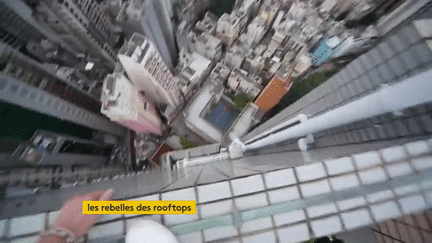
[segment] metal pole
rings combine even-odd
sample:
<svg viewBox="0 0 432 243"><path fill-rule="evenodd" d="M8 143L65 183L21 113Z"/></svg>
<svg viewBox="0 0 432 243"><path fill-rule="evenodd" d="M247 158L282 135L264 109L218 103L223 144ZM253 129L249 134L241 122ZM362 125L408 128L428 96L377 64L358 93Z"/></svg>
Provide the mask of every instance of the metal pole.
<svg viewBox="0 0 432 243"><path fill-rule="evenodd" d="M376 92L359 99L348 104L313 118L304 121L297 125L269 135L252 143L246 144L245 151L255 149L285 141L290 139L301 138L306 136L323 130L340 126L386 113L404 109L432 101L432 69L423 73L392 85L385 85Z"/></svg>

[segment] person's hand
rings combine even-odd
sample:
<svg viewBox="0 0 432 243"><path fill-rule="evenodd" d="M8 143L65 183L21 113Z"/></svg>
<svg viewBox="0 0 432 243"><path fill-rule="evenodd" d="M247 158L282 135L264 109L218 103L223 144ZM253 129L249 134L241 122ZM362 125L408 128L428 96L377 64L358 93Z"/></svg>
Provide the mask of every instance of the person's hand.
<svg viewBox="0 0 432 243"><path fill-rule="evenodd" d="M65 203L61 209L56 221L53 227L58 227L66 229L70 231L77 237L80 237L86 234L88 231L94 224L99 219L100 215L83 215L82 210L83 201L109 200L114 193L114 189L110 189L105 191L99 191L73 197Z"/></svg>

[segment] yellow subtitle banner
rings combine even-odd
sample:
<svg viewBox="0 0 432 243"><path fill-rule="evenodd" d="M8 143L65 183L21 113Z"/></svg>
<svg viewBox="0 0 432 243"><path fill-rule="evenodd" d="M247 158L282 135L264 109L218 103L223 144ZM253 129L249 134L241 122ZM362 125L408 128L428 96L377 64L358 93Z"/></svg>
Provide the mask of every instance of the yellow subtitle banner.
<svg viewBox="0 0 432 243"><path fill-rule="evenodd" d="M148 214L196 214L196 201L83 201L83 214Z"/></svg>

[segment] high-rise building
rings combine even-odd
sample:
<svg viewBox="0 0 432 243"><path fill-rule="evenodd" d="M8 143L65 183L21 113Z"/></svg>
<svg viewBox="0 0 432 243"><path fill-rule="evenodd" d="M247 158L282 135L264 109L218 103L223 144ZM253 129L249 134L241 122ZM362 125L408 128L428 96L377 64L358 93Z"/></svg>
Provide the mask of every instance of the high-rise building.
<svg viewBox="0 0 432 243"><path fill-rule="evenodd" d="M160 135L162 134L161 129L161 121L153 105L149 102L135 89L130 81L121 73L116 73L107 76L104 82L103 90L101 98L102 104L101 113L106 115L111 120L129 128L137 132L148 132Z"/></svg>
<svg viewBox="0 0 432 243"><path fill-rule="evenodd" d="M60 3L57 1L25 1L20 0L14 1L1 0L0 3L0 12L4 19L0 24L0 38L4 42L25 53L35 59L42 62L70 66L84 66L90 61L94 67L90 71L85 73L85 77L94 81L102 82L105 75L113 70L115 62L115 56L113 48L117 42L117 34L109 31L113 31L113 27L107 25L107 19L104 14L99 9L98 12L100 21L92 25L90 13L85 14L85 11L81 11L84 6L79 7L83 2L78 2L68 1ZM89 9L95 12L98 6L93 2Z"/></svg>
<svg viewBox="0 0 432 243"><path fill-rule="evenodd" d="M32 9L20 0L14 1L0 0L0 13L2 17L2 21L0 23L0 29L1 39L6 43L12 46L20 48L20 47L25 46L26 43L31 40L39 42L48 38L46 35L47 34L31 17L32 13Z"/></svg>
<svg viewBox="0 0 432 243"><path fill-rule="evenodd" d="M155 45L160 54L167 66L171 69L175 67L177 63L178 53L178 49L176 45L173 25L172 21L173 15L172 9L172 5L171 1L167 0L146 0L142 6L143 17L142 18L141 23L144 29L146 35Z"/></svg>
<svg viewBox="0 0 432 243"><path fill-rule="evenodd" d="M108 68L114 69L116 58L115 47L119 40L119 35L110 20L105 14L98 3L94 0L45 0L39 2L36 7L35 15L35 19L39 25L46 29L53 36L52 39L58 43L67 47L76 54L86 54L88 58L96 60L102 65Z"/></svg>
<svg viewBox="0 0 432 243"><path fill-rule="evenodd" d="M166 107L165 111L170 113L178 108L182 102L182 97L178 85L179 80L174 78L173 74L153 43L142 35L135 32L129 42L124 45L119 52L118 58L128 77L137 90L144 92L144 96L156 105L160 107ZM160 111L164 114L167 114L163 111Z"/></svg>
<svg viewBox="0 0 432 243"><path fill-rule="evenodd" d="M28 57L14 49L4 44L0 44L0 75L1 79L0 90L0 99L5 102L30 110L83 126L110 134L121 136L125 134L125 129L118 125L111 122L100 114L101 105L98 97L84 91L74 83L60 77L53 73L42 64Z"/></svg>

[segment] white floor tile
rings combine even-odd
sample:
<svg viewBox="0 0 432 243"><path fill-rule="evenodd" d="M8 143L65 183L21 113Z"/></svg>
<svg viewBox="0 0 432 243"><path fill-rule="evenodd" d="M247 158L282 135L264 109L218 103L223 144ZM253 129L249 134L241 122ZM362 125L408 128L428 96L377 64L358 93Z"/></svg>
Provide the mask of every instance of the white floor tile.
<svg viewBox="0 0 432 243"><path fill-rule="evenodd" d="M335 175L354 171L354 168L352 159L349 157L345 157L337 159L324 162L326 166L330 175Z"/></svg>
<svg viewBox="0 0 432 243"><path fill-rule="evenodd" d="M39 236L31 236L33 237L29 237L21 238L10 241L10 243L35 243L39 238Z"/></svg>
<svg viewBox="0 0 432 243"><path fill-rule="evenodd" d="M301 221L306 219L306 217L304 211L305 210L299 210L290 212L287 213L274 215L275 225L278 226L289 224Z"/></svg>
<svg viewBox="0 0 432 243"><path fill-rule="evenodd" d="M366 209L362 209L362 210L353 211L353 212L342 213L342 218L344 222L345 226L348 230L362 226L368 225L372 223L372 220L367 210Z"/></svg>
<svg viewBox="0 0 432 243"><path fill-rule="evenodd" d="M350 175L346 175L335 177L330 179L330 182L334 190L337 191L345 190L351 188L359 186L359 182L357 177L356 174L348 174Z"/></svg>
<svg viewBox="0 0 432 243"><path fill-rule="evenodd" d="M36 214L38 215L33 215L21 217L19 217L11 219L10 224L9 236L17 236L29 233L38 232L44 230L45 224L45 218L46 214Z"/></svg>
<svg viewBox="0 0 432 243"><path fill-rule="evenodd" d="M307 208L306 209L306 210L310 218L313 218L337 212L337 209L335 204L333 203L329 203L331 204L327 204L315 206Z"/></svg>
<svg viewBox="0 0 432 243"><path fill-rule="evenodd" d="M387 180L387 177L383 169L381 168L374 168L376 169L372 169L365 171L359 172L359 176L362 182L367 185L370 184L372 184L380 182Z"/></svg>
<svg viewBox="0 0 432 243"><path fill-rule="evenodd" d="M415 159L412 159L412 163L415 169L419 170L423 170L427 169L432 168L432 156L428 156L424 157Z"/></svg>
<svg viewBox="0 0 432 243"><path fill-rule="evenodd" d="M265 193L261 193L259 194L248 196L237 198L235 199L235 203L238 209L243 211L244 210L252 209L265 206L268 206L267 198Z"/></svg>
<svg viewBox="0 0 432 243"><path fill-rule="evenodd" d="M202 219L203 218L207 218L215 216L220 215L230 214L233 210L233 200L226 200L219 202L206 204L204 205L200 205L199 207Z"/></svg>
<svg viewBox="0 0 432 243"><path fill-rule="evenodd" d="M244 237L243 238L243 243L275 243L276 241L276 237L274 231L271 231L267 232L255 235Z"/></svg>
<svg viewBox="0 0 432 243"><path fill-rule="evenodd" d="M408 162L403 162L405 163L400 163L392 165L386 166L386 168L391 178L393 178L405 175L412 174L413 172L412 168L411 167Z"/></svg>
<svg viewBox="0 0 432 243"><path fill-rule="evenodd" d="M266 218L264 218L251 221L244 222L241 226L240 228L240 232L243 234L248 233L259 230L270 228L272 227L272 222L270 217Z"/></svg>
<svg viewBox="0 0 432 243"><path fill-rule="evenodd" d="M401 146L395 146L397 147L393 147L384 149L381 151L385 162L392 162L394 161L403 159L407 157L403 147Z"/></svg>
<svg viewBox="0 0 432 243"><path fill-rule="evenodd" d="M295 168L299 181L302 182L308 181L321 178L326 177L326 173L325 171L322 163L315 163L313 164L301 166Z"/></svg>
<svg viewBox="0 0 432 243"><path fill-rule="evenodd" d="M275 204L277 203L290 201L298 199L300 199L300 195L297 186L293 186L291 187L269 191L268 193L270 201L271 204Z"/></svg>
<svg viewBox="0 0 432 243"><path fill-rule="evenodd" d="M430 150L428 146L426 141L416 141L418 142L414 142L406 144L405 145L405 146L409 154L414 156L426 153Z"/></svg>
<svg viewBox="0 0 432 243"><path fill-rule="evenodd" d="M288 169L271 172L269 172L264 174L264 178L266 182L267 188L272 189L270 188L275 188L283 186L291 185L296 183L296 180L294 174L293 169Z"/></svg>
<svg viewBox="0 0 432 243"><path fill-rule="evenodd" d="M219 227L206 230L203 231L206 242L229 237L235 236L238 234L237 231L236 227L232 226L225 226L223 227Z"/></svg>
<svg viewBox="0 0 432 243"><path fill-rule="evenodd" d="M344 200L338 201L337 204L340 210L346 210L361 206L366 205L366 200L362 197L355 197L357 198L352 198Z"/></svg>
<svg viewBox="0 0 432 243"><path fill-rule="evenodd" d="M425 208L426 210L426 203L424 199L421 195L417 195L415 196L407 197L399 199L399 201L402 207L403 212L406 214L408 214L424 210Z"/></svg>
<svg viewBox="0 0 432 243"><path fill-rule="evenodd" d="M231 193L229 184L226 180L225 182L216 183L197 187L198 193L198 202L200 203L212 201L231 197Z"/></svg>
<svg viewBox="0 0 432 243"><path fill-rule="evenodd" d="M124 234L123 229L123 221L116 221L118 222L109 223L92 227L89 231L88 234L88 239L90 240L99 238L103 238L111 236L123 235Z"/></svg>
<svg viewBox="0 0 432 243"><path fill-rule="evenodd" d="M197 214L193 214L189 215L183 214L185 215L164 215L165 224L168 226L176 225L180 224L194 221L198 220L198 216Z"/></svg>
<svg viewBox="0 0 432 243"><path fill-rule="evenodd" d="M251 193L264 190L264 186L262 177L259 175L254 175L256 176L251 176L244 178L232 180L231 183L233 187L233 190L235 195L241 195L249 193Z"/></svg>
<svg viewBox="0 0 432 243"><path fill-rule="evenodd" d="M391 201L392 202L380 203L382 204L372 205L371 207L372 213L376 221L380 222L391 218L396 218L401 216L401 214L395 202Z"/></svg>
<svg viewBox="0 0 432 243"><path fill-rule="evenodd" d="M310 239L309 231L307 225L305 224L300 224L298 225L292 226L285 228L279 229L278 228L277 233L279 237L280 243L289 243L302 242Z"/></svg>
<svg viewBox="0 0 432 243"><path fill-rule="evenodd" d="M340 220L338 216L333 216L335 217L330 217L325 219L312 221L311 224L312 229L315 235L315 237L319 237L335 233L342 231L342 226Z"/></svg>
<svg viewBox="0 0 432 243"><path fill-rule="evenodd" d="M378 152L372 151L373 152L369 152L360 154L353 155L354 160L357 167L360 170L364 169L364 168L372 166L377 165L382 162L381 161Z"/></svg>
<svg viewBox="0 0 432 243"><path fill-rule="evenodd" d="M196 198L194 188L188 188L184 189L178 190L162 193L162 200L166 201L171 200L189 200L196 201Z"/></svg>
<svg viewBox="0 0 432 243"><path fill-rule="evenodd" d="M180 243L202 243L203 241L202 237L201 232L195 232L190 234L179 236L178 239Z"/></svg>
<svg viewBox="0 0 432 243"><path fill-rule="evenodd" d="M302 184L301 183L300 188L304 197L308 197L318 195L327 193L331 192L331 190L329 184L327 180L322 180L320 181Z"/></svg>

